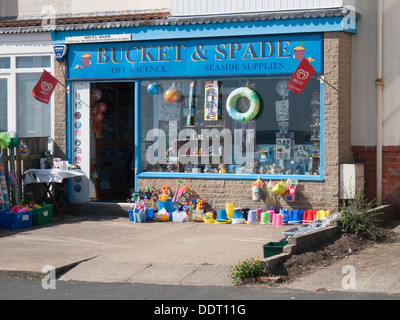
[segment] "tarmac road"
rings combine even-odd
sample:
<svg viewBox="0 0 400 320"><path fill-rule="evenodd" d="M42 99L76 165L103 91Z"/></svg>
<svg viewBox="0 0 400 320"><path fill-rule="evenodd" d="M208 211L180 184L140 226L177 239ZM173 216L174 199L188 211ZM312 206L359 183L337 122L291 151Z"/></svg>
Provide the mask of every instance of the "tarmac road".
<svg viewBox="0 0 400 320"><path fill-rule="evenodd" d="M239 300L243 303L267 300L281 300L285 301L302 300L385 300L400 300L400 294L360 293L350 292L328 291L319 293L301 290L258 287L192 286L161 285L134 283L104 283L73 281L56 281L54 289L48 288L46 280L37 280L9 278L0 278L0 300L124 300L150 300L158 301L150 306L156 305L163 301L167 304L169 300L180 301L191 301L200 304L222 301L232 301L237 305ZM46 289L41 286L43 282Z"/></svg>

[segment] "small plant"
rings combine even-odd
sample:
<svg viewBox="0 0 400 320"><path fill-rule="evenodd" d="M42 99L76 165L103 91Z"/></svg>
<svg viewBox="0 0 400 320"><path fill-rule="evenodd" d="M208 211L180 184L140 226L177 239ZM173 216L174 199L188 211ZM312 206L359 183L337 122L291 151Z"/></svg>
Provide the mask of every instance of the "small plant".
<svg viewBox="0 0 400 320"><path fill-rule="evenodd" d="M265 264L260 260L258 255L257 259L251 258L253 259L246 258L245 260L241 261L238 260L238 265L232 267L231 277L233 284L240 284L246 279L251 278L255 278L259 277L264 274L265 270Z"/></svg>
<svg viewBox="0 0 400 320"><path fill-rule="evenodd" d="M354 199L350 201L348 206L341 209L341 217L338 221L338 225L344 233L354 234L355 235L364 238L368 240L376 241L379 237L381 233L381 229L379 227L379 220L377 216L381 213L376 213L370 210L375 207L375 201L367 201L362 193L358 191Z"/></svg>

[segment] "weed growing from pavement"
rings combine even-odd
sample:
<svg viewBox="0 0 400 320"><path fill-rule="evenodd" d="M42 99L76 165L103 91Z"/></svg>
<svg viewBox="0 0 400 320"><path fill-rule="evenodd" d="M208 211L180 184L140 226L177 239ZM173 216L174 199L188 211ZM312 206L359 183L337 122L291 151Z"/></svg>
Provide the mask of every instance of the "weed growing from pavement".
<svg viewBox="0 0 400 320"><path fill-rule="evenodd" d="M255 278L259 277L265 273L265 263L259 259L258 255L257 259L251 258L252 259L247 258L243 261L238 260L238 265L232 267L232 270L230 275L232 279L233 284L237 285L242 283L244 279L251 278Z"/></svg>

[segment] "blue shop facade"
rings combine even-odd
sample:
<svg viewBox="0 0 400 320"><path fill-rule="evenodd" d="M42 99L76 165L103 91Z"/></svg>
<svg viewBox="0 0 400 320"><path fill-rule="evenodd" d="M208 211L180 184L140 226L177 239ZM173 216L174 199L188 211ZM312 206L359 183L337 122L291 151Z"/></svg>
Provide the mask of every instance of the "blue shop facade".
<svg viewBox="0 0 400 320"><path fill-rule="evenodd" d="M165 184L174 185L176 180L190 181L194 186L200 181L209 185L223 181L226 188L237 186L237 181L250 184L259 178L266 182L292 181L306 186L302 192L307 200L307 185L326 185L331 174L326 164L325 141L327 132L324 102L326 91L332 89L325 81L325 34L356 33L344 24L342 15L326 16L261 19L254 16L236 20L221 18L216 21L193 18L155 20L141 25L88 28L71 27L52 31L53 45L66 45L65 74L68 88L66 109L67 117L67 158L70 163L80 166L86 174L86 178L73 180L69 189L73 202L108 201L123 200L148 183L155 184L158 189ZM287 84L300 63L305 57L316 71L301 95L287 90ZM232 115L233 108L237 115L250 115L245 121Z"/></svg>

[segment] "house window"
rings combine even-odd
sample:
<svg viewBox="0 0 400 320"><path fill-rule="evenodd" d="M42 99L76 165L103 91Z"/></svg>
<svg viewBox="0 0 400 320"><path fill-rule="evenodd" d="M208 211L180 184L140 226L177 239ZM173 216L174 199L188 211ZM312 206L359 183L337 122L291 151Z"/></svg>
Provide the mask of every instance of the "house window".
<svg viewBox="0 0 400 320"><path fill-rule="evenodd" d="M7 131L15 131L19 137L30 137L49 136L49 149L51 146L52 126L51 118L53 101L47 104L39 103L32 95L32 90L38 81L44 69L51 73L53 69L51 55L35 55L23 56L13 55L11 56L0 57L0 129L2 132Z"/></svg>
<svg viewBox="0 0 400 320"><path fill-rule="evenodd" d="M0 132L4 132L7 131L7 122L8 116L7 118L8 108L8 80L3 78L0 78Z"/></svg>
<svg viewBox="0 0 400 320"><path fill-rule="evenodd" d="M141 91L141 172L161 172L195 174L200 176L206 174L253 175L320 176L321 172L320 149L323 131L321 129L320 81L314 76L301 95L285 90L289 78L274 77L264 78L234 78L210 80L191 80L183 79L155 81L143 81ZM228 100L244 115L252 107L258 105L251 121L242 122L227 111ZM249 99L240 95L234 103L234 94L238 88L246 88L251 94Z"/></svg>
<svg viewBox="0 0 400 320"><path fill-rule="evenodd" d="M10 58L0 58L0 69L10 69Z"/></svg>

